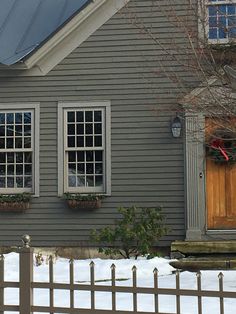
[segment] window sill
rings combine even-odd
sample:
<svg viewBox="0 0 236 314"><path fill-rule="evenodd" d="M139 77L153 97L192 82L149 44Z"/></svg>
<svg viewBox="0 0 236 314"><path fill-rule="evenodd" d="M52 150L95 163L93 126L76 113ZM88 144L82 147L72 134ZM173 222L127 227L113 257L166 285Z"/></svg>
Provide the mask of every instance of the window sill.
<svg viewBox="0 0 236 314"><path fill-rule="evenodd" d="M222 65L231 64L234 62L235 58L236 47L236 43L234 44L229 45L225 44L208 44L205 48L205 54L211 59L213 55L213 57L215 62Z"/></svg>

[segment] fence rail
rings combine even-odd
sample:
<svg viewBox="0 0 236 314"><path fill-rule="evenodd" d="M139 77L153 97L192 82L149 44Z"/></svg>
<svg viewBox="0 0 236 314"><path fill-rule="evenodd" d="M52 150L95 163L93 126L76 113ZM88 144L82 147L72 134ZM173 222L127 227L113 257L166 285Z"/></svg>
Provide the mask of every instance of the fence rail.
<svg viewBox="0 0 236 314"><path fill-rule="evenodd" d="M236 292L228 291L224 291L223 284L223 273L218 274L218 291L202 290L202 280L200 271L196 275L197 289L180 289L180 272L176 271L175 282L175 288L159 288L159 281L158 270L154 268L153 275L153 287L143 287L137 286L137 270L135 266L132 269L132 286L116 286L116 267L113 263L111 267L111 285L103 285L95 283L95 266L93 262L90 263L90 284L83 284L75 283L74 276L74 261L70 259L69 272L69 283L58 283L54 282L54 266L52 258L49 259L49 282L39 282L33 281L33 249L26 243L24 247L19 250L20 259L19 278L19 282L4 281L4 258L2 254L0 257L0 314L2 314L6 311L15 311L21 314L30 314L35 312L50 313L50 314L59 313L73 314L78 312L82 314L151 314L150 313L138 311L138 294L148 294L153 296L154 304L154 313L159 314L181 314L181 296L186 296L197 297L198 314L203 314L202 297L219 298L220 302L220 314L225 314L224 309L224 298L232 298L236 299ZM176 313L168 313L160 312L159 295L175 296L176 300ZM116 299L117 293L132 293L133 311L125 311L117 310L117 304ZM96 292L111 292L111 310L106 310L96 309L95 296ZM37 306L33 304L33 289L49 289L49 306ZM54 290L61 290L61 289L69 291L70 297L70 304L68 308L54 306ZM18 306L4 304L4 288L19 288L20 291L19 295L20 297ZM90 291L90 309L79 308L75 307L75 291Z"/></svg>

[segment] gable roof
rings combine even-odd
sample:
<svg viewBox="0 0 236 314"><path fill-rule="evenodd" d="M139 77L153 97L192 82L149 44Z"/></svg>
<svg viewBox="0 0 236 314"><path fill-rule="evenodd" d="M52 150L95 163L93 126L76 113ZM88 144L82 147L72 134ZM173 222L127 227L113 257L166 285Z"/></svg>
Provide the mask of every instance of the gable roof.
<svg viewBox="0 0 236 314"><path fill-rule="evenodd" d="M32 76L38 76L45 75L82 43L131 0L0 0L0 69L7 75L5 71L11 70L19 70L17 75Z"/></svg>
<svg viewBox="0 0 236 314"><path fill-rule="evenodd" d="M194 89L188 94L183 97L178 103L188 112L196 113L205 111L206 113L214 115L218 114L231 115L236 112L236 70L227 65L223 67L224 72L221 73L220 77L213 76L209 78L205 81L198 87Z"/></svg>
<svg viewBox="0 0 236 314"><path fill-rule="evenodd" d="M19 61L43 44L46 40L56 32L76 14L77 14L93 0L19 0L1 0L0 3L0 63L7 65L11 65Z"/></svg>

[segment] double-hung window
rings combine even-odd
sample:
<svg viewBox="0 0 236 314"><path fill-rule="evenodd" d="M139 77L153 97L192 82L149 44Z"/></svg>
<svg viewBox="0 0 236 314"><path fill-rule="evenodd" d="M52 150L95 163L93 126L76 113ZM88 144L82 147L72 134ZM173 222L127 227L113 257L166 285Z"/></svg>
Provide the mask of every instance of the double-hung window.
<svg viewBox="0 0 236 314"><path fill-rule="evenodd" d="M0 104L0 193L6 194L28 192L37 195L39 191L38 180L39 175L38 174L38 125L39 107L35 104L30 105L20 104Z"/></svg>
<svg viewBox="0 0 236 314"><path fill-rule="evenodd" d="M110 104L106 102L96 103L59 103L59 122L58 120L59 139L58 145L61 152L59 155L59 194L66 192L73 193L99 193L110 194Z"/></svg>
<svg viewBox="0 0 236 314"><path fill-rule="evenodd" d="M207 15L206 13L207 18L206 29L208 36L208 43L228 43L236 41L236 0L206 0L206 6Z"/></svg>

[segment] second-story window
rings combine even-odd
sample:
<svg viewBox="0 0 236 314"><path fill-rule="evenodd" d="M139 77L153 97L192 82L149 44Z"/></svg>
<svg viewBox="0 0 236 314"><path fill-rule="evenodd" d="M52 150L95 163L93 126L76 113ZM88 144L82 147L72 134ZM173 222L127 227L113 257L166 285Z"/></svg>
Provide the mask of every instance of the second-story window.
<svg viewBox="0 0 236 314"><path fill-rule="evenodd" d="M219 0L207 0L207 27L208 39L209 43L229 43L232 41L236 40L236 0L227 0L223 1Z"/></svg>

